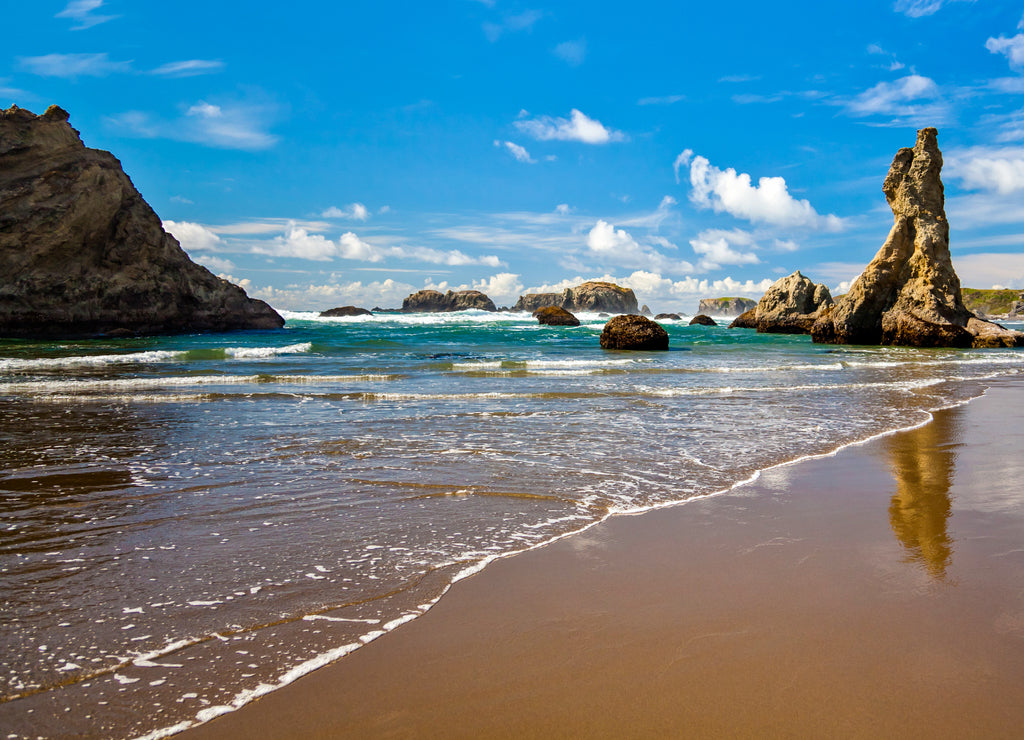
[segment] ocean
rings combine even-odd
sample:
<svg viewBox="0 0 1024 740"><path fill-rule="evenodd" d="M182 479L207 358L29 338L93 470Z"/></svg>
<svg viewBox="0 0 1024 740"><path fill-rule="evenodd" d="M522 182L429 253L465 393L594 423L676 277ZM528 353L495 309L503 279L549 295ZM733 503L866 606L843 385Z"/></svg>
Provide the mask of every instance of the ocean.
<svg viewBox="0 0 1024 740"><path fill-rule="evenodd" d="M452 584L496 560L581 531L610 516L673 506L729 490L769 468L927 422L933 410L967 402L983 392L987 381L1024 372L1024 351L881 348L814 345L807 336L769 335L668 321L670 352L609 352L597 345L604 318L582 313L582 327L541 327L527 314L474 312L323 319L312 313L287 313L282 331L133 339L48 342L0 340L0 725L4 737L162 737L228 712L362 646L430 609Z"/></svg>

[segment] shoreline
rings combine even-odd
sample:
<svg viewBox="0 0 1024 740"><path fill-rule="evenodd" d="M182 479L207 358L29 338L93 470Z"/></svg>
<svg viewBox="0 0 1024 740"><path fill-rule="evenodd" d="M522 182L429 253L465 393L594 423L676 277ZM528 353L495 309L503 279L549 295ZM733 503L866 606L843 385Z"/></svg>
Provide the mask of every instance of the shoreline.
<svg viewBox="0 0 1024 740"><path fill-rule="evenodd" d="M692 530L701 519L734 516L719 539L737 537L737 527L750 529L750 523L737 513L737 502L743 503L739 510L762 512L781 496L803 504L803 509L818 509L824 500L841 509L850 503L828 495L818 502L798 485L787 494L762 495L780 480L828 477L827 469L848 467L854 459L853 475L868 475L860 471L890 439L903 439L943 425L937 420L963 416L979 416L982 406L988 414L991 399L982 396L967 404L932 413L932 419L906 430L882 433L868 440L847 444L835 451L783 463L760 472L750 480L683 506L662 507L625 517L612 517L547 545L495 561L473 578L464 579L431 609L384 640L371 642L338 661L307 675L238 710L186 731L181 737L240 737L257 729L262 736L281 737L391 734L380 722L382 716L400 713L405 719L397 726L398 734L441 734L446 727L442 718L456 715L476 722L475 732L497 735L493 705L503 692L495 688L485 699L493 721L484 722L479 709L469 708L453 671L457 669L477 676L497 659L488 655L489 645L480 645L480 650L459 654L459 640L449 645L451 654L437 653L439 643L455 638L454 625L483 631L492 624L508 621L508 612L519 613L518 624L538 619L538 603L508 604L497 610L492 606L497 595L508 590L509 579L535 582L529 590L551 591L554 580L572 593L583 565L575 554L583 543L606 541L621 530L663 529L653 524L663 517ZM517 728L520 733L541 728L556 732L573 728L590 732L609 727L614 716L622 717L608 706L604 723L594 726L554 722L544 713L520 713ZM423 687L415 679L410 687L388 677L389 672L405 676L422 664L425 654L442 675L423 676L424 683L437 688L428 705L436 714L424 710ZM499 642L514 653L496 664L508 664L511 657L534 671L546 658L536 652L558 654L565 642L555 639L546 651L514 650L507 637ZM589 634L581 650L592 662L604 653L617 651L616 641ZM1024 406L1019 383L1005 379L991 384L983 396L994 394L1014 399L1018 407ZM647 579L642 557L627 578L601 585L600 591L632 590L631 584ZM642 536L637 540L650 550L648 560L666 548L661 539ZM580 628L562 624L562 637L579 634ZM387 698L388 708L374 704L374 689ZM509 629L523 631L525 627L507 624L492 636L505 635ZM540 685L529 693L534 706L544 692ZM968 441L968 450L978 456L983 449ZM661 625L648 625L647 633L665 631ZM565 690L564 679L547 688ZM510 683L527 671L511 671ZM341 707L333 705L338 696L346 697ZM633 669L637 676L649 675L647 670ZM706 561L710 554L704 550L697 554ZM544 629L539 636L553 641ZM654 600L652 609L665 609ZM1015 516L1020 516L1022 507L1017 504ZM725 542L717 546L732 551ZM572 578L561 573L574 571Z"/></svg>

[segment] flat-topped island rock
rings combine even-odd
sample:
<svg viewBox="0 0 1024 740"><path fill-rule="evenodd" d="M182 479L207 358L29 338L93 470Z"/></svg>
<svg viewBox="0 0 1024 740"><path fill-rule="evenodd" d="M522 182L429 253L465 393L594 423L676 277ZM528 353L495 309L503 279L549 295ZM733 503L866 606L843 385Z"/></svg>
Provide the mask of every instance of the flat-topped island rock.
<svg viewBox="0 0 1024 740"><path fill-rule="evenodd" d="M532 312L545 306L557 306L571 312L606 312L612 314L638 313L638 304L633 290L612 283L600 281L589 281L571 288L567 288L560 293L539 293L522 295L513 308L514 311Z"/></svg>
<svg viewBox="0 0 1024 740"><path fill-rule="evenodd" d="M14 106L0 112L0 337L63 338L102 336L125 336L281 328L285 320L264 302L249 298L244 290L192 262L125 174L119 161L109 152L87 148L69 123L69 113L54 105L40 116Z"/></svg>
<svg viewBox="0 0 1024 740"><path fill-rule="evenodd" d="M427 313L452 312L475 309L491 312L496 312L497 308L491 299L482 292L474 290L454 291L450 290L443 294L435 290L422 290L408 296L403 302L402 312L413 313Z"/></svg>

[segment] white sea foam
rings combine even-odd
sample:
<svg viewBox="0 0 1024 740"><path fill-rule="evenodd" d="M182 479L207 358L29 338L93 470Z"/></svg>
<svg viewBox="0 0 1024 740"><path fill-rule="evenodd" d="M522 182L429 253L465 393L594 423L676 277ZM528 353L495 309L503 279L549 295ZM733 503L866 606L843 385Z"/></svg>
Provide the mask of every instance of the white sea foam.
<svg viewBox="0 0 1024 740"><path fill-rule="evenodd" d="M278 347L233 347L225 348L224 353L230 357L242 359L253 359L274 357L282 355L299 354L311 352L312 346L312 342L306 342Z"/></svg>
<svg viewBox="0 0 1024 740"><path fill-rule="evenodd" d="M217 385L227 386L276 383L304 385L316 385L358 382L394 381L398 376L386 374L364 374L360 375L282 375L278 376L258 375L216 375L170 376L139 378L124 378L104 380L96 379L78 379L0 382L0 393L34 393L112 391L129 391Z"/></svg>
<svg viewBox="0 0 1024 740"><path fill-rule="evenodd" d="M22 372L32 370L60 369L82 367L96 367L123 364L135 364L158 363L185 359L188 351L154 350L148 351L119 354L89 355L62 357L22 359L16 358L0 359L0 372Z"/></svg>

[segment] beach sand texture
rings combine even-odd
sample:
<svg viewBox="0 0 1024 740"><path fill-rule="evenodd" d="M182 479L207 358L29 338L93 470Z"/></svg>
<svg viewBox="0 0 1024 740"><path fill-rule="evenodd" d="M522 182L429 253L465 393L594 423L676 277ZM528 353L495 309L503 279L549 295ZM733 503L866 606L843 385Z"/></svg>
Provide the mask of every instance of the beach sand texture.
<svg viewBox="0 0 1024 740"><path fill-rule="evenodd" d="M728 494L638 516L617 517L552 545L495 563L484 572L457 584L430 613L336 663L227 716L185 733L184 738L755 736L787 737L1020 737L1024 723L1024 465L1018 421L1024 418L1024 387L1005 380L968 405L940 412L925 426L844 449L836 455L774 469Z"/></svg>

